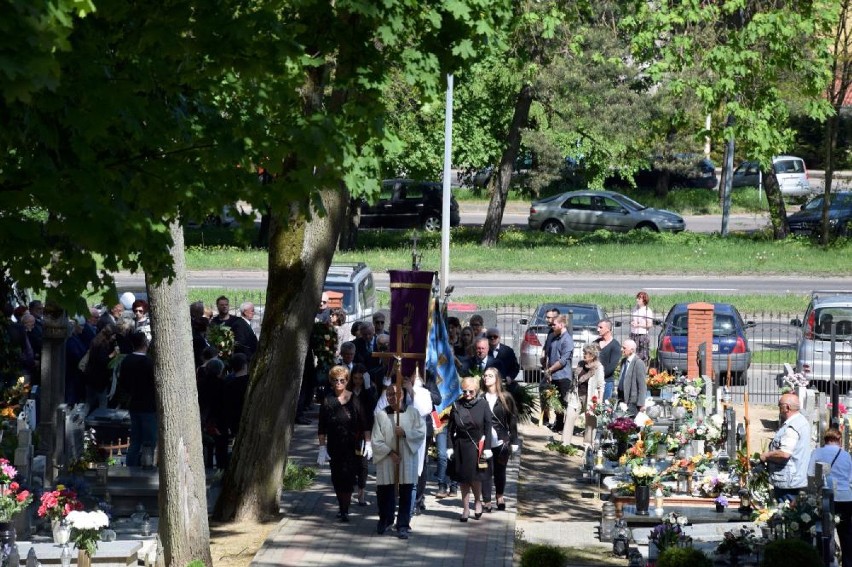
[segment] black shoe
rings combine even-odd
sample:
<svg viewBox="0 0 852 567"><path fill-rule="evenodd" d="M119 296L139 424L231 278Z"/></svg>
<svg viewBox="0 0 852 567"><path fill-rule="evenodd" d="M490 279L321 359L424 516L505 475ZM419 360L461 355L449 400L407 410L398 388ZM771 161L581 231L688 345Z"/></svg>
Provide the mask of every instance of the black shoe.
<svg viewBox="0 0 852 567"><path fill-rule="evenodd" d="M465 516L460 516L459 521L462 522L468 522L469 518Z"/></svg>
<svg viewBox="0 0 852 567"><path fill-rule="evenodd" d="M386 524L380 520L377 524L377 526L376 531L378 535L382 535L386 532L387 528Z"/></svg>
<svg viewBox="0 0 852 567"><path fill-rule="evenodd" d="M474 513L474 519L478 520L481 519L483 513L481 512L479 513Z"/></svg>
<svg viewBox="0 0 852 567"><path fill-rule="evenodd" d="M340 515L339 521L343 523L348 523L349 521L349 517L348 512L342 512Z"/></svg>
<svg viewBox="0 0 852 567"><path fill-rule="evenodd" d="M500 511L504 511L506 510L506 506L505 502L501 502L497 504L497 510Z"/></svg>
<svg viewBox="0 0 852 567"><path fill-rule="evenodd" d="M487 513L491 513L493 512L493 508L491 504L489 504L483 506L483 512Z"/></svg>

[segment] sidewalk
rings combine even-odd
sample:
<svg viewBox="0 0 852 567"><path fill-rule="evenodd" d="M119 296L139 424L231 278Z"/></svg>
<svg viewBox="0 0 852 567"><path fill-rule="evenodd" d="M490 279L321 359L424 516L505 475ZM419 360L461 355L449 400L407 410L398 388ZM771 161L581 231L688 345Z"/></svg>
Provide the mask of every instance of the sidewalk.
<svg viewBox="0 0 852 567"><path fill-rule="evenodd" d="M367 485L367 500L372 504L363 508L356 505L350 508L350 524L336 522L337 504L331 485L329 469L324 467L311 487L303 492L285 493L282 500L285 516L272 532L254 558L252 566L326 566L397 565L433 567L453 567L463 564L467 567L510 567L513 563L515 525L516 521L517 460L513 460L510 465L506 490L507 511L484 514L478 522L472 516L466 524L458 521L461 511L460 497L437 500L433 496L438 486L433 480L427 484L426 511L412 518L410 540L399 540L391 529L380 537L375 531L378 516L375 501L375 481L372 475ZM304 465L313 464L316 458L316 412L310 426L295 426L291 458ZM429 462L430 474L434 472L434 462Z"/></svg>

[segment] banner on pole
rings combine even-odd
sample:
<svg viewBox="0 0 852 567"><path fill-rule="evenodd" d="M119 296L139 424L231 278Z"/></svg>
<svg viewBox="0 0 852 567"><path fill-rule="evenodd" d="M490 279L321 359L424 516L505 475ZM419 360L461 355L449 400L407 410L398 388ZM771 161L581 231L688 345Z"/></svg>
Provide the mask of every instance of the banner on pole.
<svg viewBox="0 0 852 567"><path fill-rule="evenodd" d="M460 382L454 359L454 351L449 339L447 329L437 297L433 304L431 323L429 331L429 339L426 352L426 370L434 374L442 402L436 406L436 412L440 414L461 396Z"/></svg>
<svg viewBox="0 0 852 567"><path fill-rule="evenodd" d="M390 322L390 343L392 349L396 348L399 332L402 337L402 353L425 355L428 337L429 319L429 310L434 276L434 272L416 271L389 270L390 280L391 307ZM401 370L404 376L413 376L418 360L403 357Z"/></svg>

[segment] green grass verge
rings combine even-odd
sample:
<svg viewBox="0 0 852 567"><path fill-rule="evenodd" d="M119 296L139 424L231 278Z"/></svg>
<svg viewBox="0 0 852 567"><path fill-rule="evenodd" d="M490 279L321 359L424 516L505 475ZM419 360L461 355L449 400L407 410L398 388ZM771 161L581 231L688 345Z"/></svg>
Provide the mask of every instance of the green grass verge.
<svg viewBox="0 0 852 567"><path fill-rule="evenodd" d="M724 239L717 235L692 233L664 234L643 231L618 234L602 231L582 236L554 235L515 229L504 230L499 244L494 250L484 250L479 243L481 232L477 228L461 227L453 230L450 257L452 270L513 273L546 271L615 274L667 274L674 278L684 275L767 275L795 273L842 276L852 275L852 245L845 238L824 249L803 238L791 238L777 242L762 234L752 235L734 234ZM410 243L411 231L361 231L357 251L339 252L334 257L335 262L365 261L375 272L409 266L411 261ZM266 250L229 246L189 246L186 253L188 270L236 269L265 270L268 262ZM420 234L418 249L422 254L421 270L438 270L440 266L440 234Z"/></svg>

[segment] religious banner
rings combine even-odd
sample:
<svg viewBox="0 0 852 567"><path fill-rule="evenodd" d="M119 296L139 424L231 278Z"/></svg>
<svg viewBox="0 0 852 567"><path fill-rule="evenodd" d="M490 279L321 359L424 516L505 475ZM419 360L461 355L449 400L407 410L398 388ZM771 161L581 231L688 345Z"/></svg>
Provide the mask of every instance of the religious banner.
<svg viewBox="0 0 852 567"><path fill-rule="evenodd" d="M455 364L454 350L450 342L442 312L439 305L439 300L435 298L433 305L426 356L426 371L434 374L437 386L442 399L435 409L439 415L453 403L461 394L459 377Z"/></svg>
<svg viewBox="0 0 852 567"><path fill-rule="evenodd" d="M428 336L430 299L431 301L434 272L416 271L389 270L390 280L391 307L390 320L390 340L391 350L395 350L397 345L401 345L401 353L425 355ZM412 376L419 361L403 356L401 369L404 376ZM398 334L401 333L402 341L398 342Z"/></svg>

